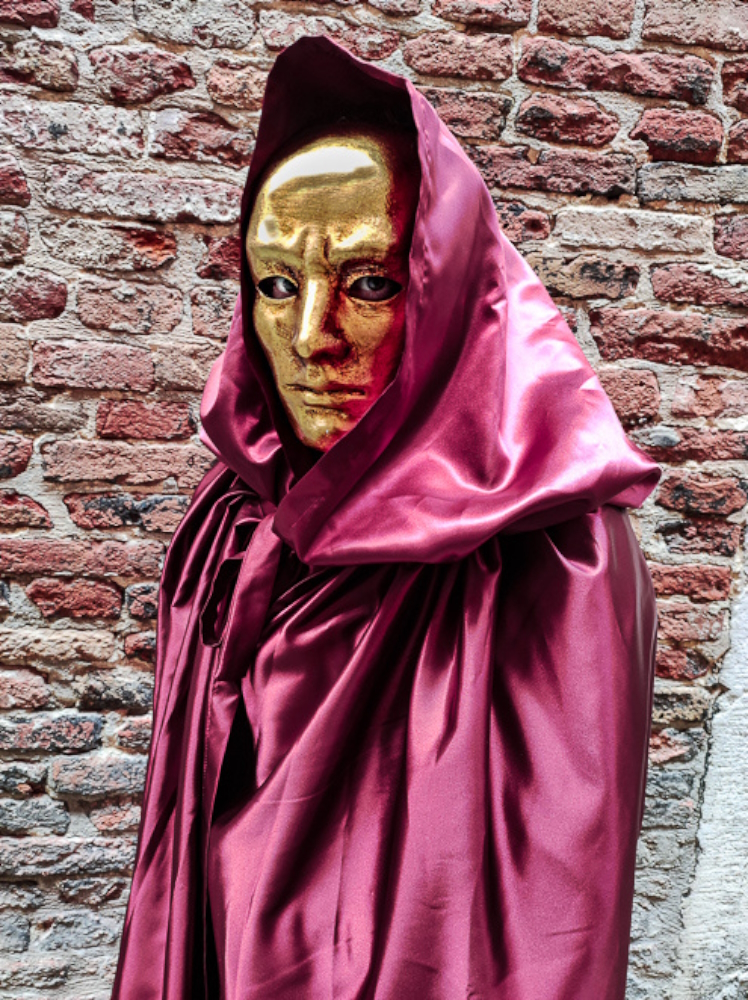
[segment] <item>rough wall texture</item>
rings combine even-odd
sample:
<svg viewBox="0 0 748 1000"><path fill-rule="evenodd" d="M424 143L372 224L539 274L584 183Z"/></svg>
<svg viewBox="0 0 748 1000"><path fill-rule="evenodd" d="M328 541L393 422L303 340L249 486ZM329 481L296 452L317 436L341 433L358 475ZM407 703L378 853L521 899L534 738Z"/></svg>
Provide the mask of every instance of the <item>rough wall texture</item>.
<svg viewBox="0 0 748 1000"><path fill-rule="evenodd" d="M555 295L634 438L666 466L663 483L636 520L661 600L661 634L650 784L632 940L629 998L646 999L697 998L745 998L739 938L712 954L706 913L748 911L743 854L723 855L721 838L739 829L724 790L747 777L737 766L745 724L745 668L737 651L730 672L737 691L725 695L719 664L729 645L731 600L740 592L748 470L748 2L737 0L345 0L326 3L254 0L0 0L0 529L0 975L2 997L107 998L133 855L148 741L157 582L164 548L210 458L195 437L199 392L228 328L237 286L238 246L234 226L266 74L277 51L302 34L327 33L361 56L414 78L469 150L495 194L500 221ZM720 869L736 883L733 901L723 896ZM704 805L703 855L696 843Z"/></svg>

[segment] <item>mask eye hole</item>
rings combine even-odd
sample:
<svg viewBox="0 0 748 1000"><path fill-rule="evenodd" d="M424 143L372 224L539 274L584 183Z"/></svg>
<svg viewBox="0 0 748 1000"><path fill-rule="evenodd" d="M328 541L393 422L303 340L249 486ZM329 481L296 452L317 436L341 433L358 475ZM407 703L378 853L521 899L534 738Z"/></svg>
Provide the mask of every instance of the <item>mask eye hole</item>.
<svg viewBox="0 0 748 1000"><path fill-rule="evenodd" d="M260 281L257 286L261 294L267 298L277 300L287 299L293 297L297 294L297 286L288 278L281 276L273 276Z"/></svg>
<svg viewBox="0 0 748 1000"><path fill-rule="evenodd" d="M392 279L377 275L367 275L354 281L348 290L348 295L355 299L372 302L385 301L393 297L402 289L402 285Z"/></svg>

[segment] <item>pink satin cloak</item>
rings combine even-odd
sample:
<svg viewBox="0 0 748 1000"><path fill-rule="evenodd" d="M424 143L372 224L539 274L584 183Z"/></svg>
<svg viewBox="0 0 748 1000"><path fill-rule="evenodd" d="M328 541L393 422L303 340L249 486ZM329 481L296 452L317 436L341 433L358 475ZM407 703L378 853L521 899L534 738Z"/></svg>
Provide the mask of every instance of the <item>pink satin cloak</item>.
<svg viewBox="0 0 748 1000"><path fill-rule="evenodd" d="M120 1000L173 1000L220 995L228 1000L624 1000L636 841L641 819L651 696L655 617L651 582L623 507L640 503L656 483L657 468L628 442L591 368L536 276L498 230L490 197L475 169L423 98L407 82L362 63L323 39L303 39L280 55L271 74L243 207L244 233L259 173L283 142L306 126L384 108L417 129L422 179L411 257L405 353L395 380L354 430L320 458L301 446L287 425L251 326L252 287L246 272L225 355L211 375L203 402L203 432L220 460L202 483L168 553L161 588L153 736L136 866L113 998ZM210 958L215 935L219 970Z"/></svg>

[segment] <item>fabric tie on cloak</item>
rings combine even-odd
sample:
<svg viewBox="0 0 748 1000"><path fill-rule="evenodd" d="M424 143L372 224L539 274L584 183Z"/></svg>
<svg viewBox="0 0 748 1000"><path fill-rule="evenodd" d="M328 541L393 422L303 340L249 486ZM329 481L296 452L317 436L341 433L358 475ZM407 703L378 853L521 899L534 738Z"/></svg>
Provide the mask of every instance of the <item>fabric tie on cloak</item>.
<svg viewBox="0 0 748 1000"><path fill-rule="evenodd" d="M160 592L153 732L136 863L112 1000L533 1000L623 1000L637 835L641 821L653 672L655 617L652 583L623 507L640 505L658 481L658 467L628 441L594 372L537 276L499 230L491 197L476 169L416 87L319 38L306 38L279 54L270 75L242 206L241 244L263 170L291 138L327 123L390 118L417 136L421 186L410 254L404 352L394 380L353 429L322 456L300 444L286 417L252 324L254 287L243 256L240 291L225 352L212 371L203 397L201 437L219 458L199 487L167 553ZM226 774L252 779L238 801L215 807ZM213 915L220 993L207 945L209 913ZM245 704L248 741L230 750Z"/></svg>

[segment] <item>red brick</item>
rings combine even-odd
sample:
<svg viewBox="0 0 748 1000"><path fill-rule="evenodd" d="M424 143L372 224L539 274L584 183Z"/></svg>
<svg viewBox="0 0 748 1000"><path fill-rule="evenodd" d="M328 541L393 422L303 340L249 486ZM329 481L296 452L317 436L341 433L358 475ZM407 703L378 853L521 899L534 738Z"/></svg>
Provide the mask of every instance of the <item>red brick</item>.
<svg viewBox="0 0 748 1000"><path fill-rule="evenodd" d="M403 56L406 63L419 73L431 76L442 76L478 80L502 80L511 76L513 64L512 42L510 37L484 34L468 35L454 31L428 32L406 41L403 47Z"/></svg>
<svg viewBox="0 0 748 1000"><path fill-rule="evenodd" d="M51 167L47 177L45 195L48 204L54 208L86 214L105 214L117 217L159 222L233 223L238 219L241 194L241 189L236 185L210 180L163 177L157 174L131 173L120 173L113 171L92 171L85 167L66 164Z"/></svg>
<svg viewBox="0 0 748 1000"><path fill-rule="evenodd" d="M748 306L748 283L738 284L730 278L711 273L709 269L688 263L675 263L653 268L651 275L653 292L659 300L674 302L690 302L702 305L722 305L742 307Z"/></svg>
<svg viewBox="0 0 748 1000"><path fill-rule="evenodd" d="M694 381L680 381L676 388L671 405L671 411L674 415L691 418L704 416L743 417L748 413L748 381L729 380L719 377L702 377Z"/></svg>
<svg viewBox="0 0 748 1000"><path fill-rule="evenodd" d="M72 573L99 576L136 577L153 577L159 574L163 546L155 541L122 542L118 541L93 542L71 539L34 537L5 537L0 548L0 571L11 575L68 574Z"/></svg>
<svg viewBox="0 0 748 1000"><path fill-rule="evenodd" d="M59 0L0 0L0 22L8 23L19 27L30 27L53 28L58 24L60 12Z"/></svg>
<svg viewBox="0 0 748 1000"><path fill-rule="evenodd" d="M137 831L139 826L141 811L140 806L131 802L124 802L106 803L100 807L92 809L89 815L91 821L100 833Z"/></svg>
<svg viewBox="0 0 748 1000"><path fill-rule="evenodd" d="M634 14L635 0L586 0L582 3L577 0L540 0L538 19L538 28L542 31L584 37L595 35L616 38L627 38L630 32Z"/></svg>
<svg viewBox="0 0 748 1000"><path fill-rule="evenodd" d="M116 619L119 615L122 605L122 595L119 589L109 584L84 579L66 580L51 578L37 578L26 589L27 596L35 603L46 618L62 615L78 619L97 618Z"/></svg>
<svg viewBox="0 0 748 1000"><path fill-rule="evenodd" d="M132 618L143 620L155 619L158 609L158 585L154 583L143 583L130 586L126 592L126 606Z"/></svg>
<svg viewBox="0 0 748 1000"><path fill-rule="evenodd" d="M364 60L379 60L387 58L398 48L400 37L396 31L383 30L365 25L354 25L349 22L330 17L320 17L303 15L293 16L282 11L273 9L261 12L260 25L263 40L269 49L276 50L285 48L300 38L309 35L321 35L332 38L347 48L355 55Z"/></svg>
<svg viewBox="0 0 748 1000"><path fill-rule="evenodd" d="M717 117L705 112L654 108L645 110L636 126L630 133L631 139L641 139L646 142L652 159L705 164L715 163L724 135L722 124Z"/></svg>
<svg viewBox="0 0 748 1000"><path fill-rule="evenodd" d="M31 457L33 449L33 442L26 438L13 434L0 434L0 478L7 478L17 475L25 470Z"/></svg>
<svg viewBox="0 0 748 1000"><path fill-rule="evenodd" d="M119 442L61 440L41 446L45 479L61 482L91 481L120 482L127 484L152 484L174 478L179 488L192 489L198 484L213 462L213 456L200 445L144 445Z"/></svg>
<svg viewBox="0 0 748 1000"><path fill-rule="evenodd" d="M495 202L499 224L505 236L513 242L518 243L526 241L547 239L551 231L550 217L540 209L531 209L518 202Z"/></svg>
<svg viewBox="0 0 748 1000"><path fill-rule="evenodd" d="M152 719L148 717L134 717L126 720L117 730L115 736L116 745L123 749L147 752L150 745L152 733Z"/></svg>
<svg viewBox="0 0 748 1000"><path fill-rule="evenodd" d="M523 27L528 24L531 12L531 0L435 0L433 8L434 15L445 19L470 24L478 24L494 28L514 28Z"/></svg>
<svg viewBox="0 0 748 1000"><path fill-rule="evenodd" d="M64 501L74 522L80 527L87 529L119 528L130 525L137 525L148 531L170 533L175 530L187 509L190 497L181 495L106 493L82 494L75 493L64 496Z"/></svg>
<svg viewBox="0 0 748 1000"><path fill-rule="evenodd" d="M742 112L748 113L748 58L743 58L724 62L722 69L723 98L726 103L735 107Z"/></svg>
<svg viewBox="0 0 748 1000"><path fill-rule="evenodd" d="M130 658L150 663L155 662L156 642L156 635L152 632L139 632L137 633L131 633L125 636L124 647L125 655Z"/></svg>
<svg viewBox="0 0 748 1000"><path fill-rule="evenodd" d="M12 490L0 490L0 527L7 528L29 527L38 528L48 528L52 526L51 518L45 508L30 496L19 494Z"/></svg>
<svg viewBox="0 0 748 1000"><path fill-rule="evenodd" d="M193 289L191 293L192 315L192 326L194 334L218 339L225 339L228 335L238 294L234 289L223 286L214 287L206 286L200 286Z"/></svg>
<svg viewBox="0 0 748 1000"><path fill-rule="evenodd" d="M630 155L614 153L606 154L583 151L543 150L534 162L529 146L509 147L491 145L471 147L471 155L481 171L488 186L503 189L509 187L573 194L597 194L612 198L635 191L635 161Z"/></svg>
<svg viewBox="0 0 748 1000"><path fill-rule="evenodd" d="M748 501L748 487L736 478L711 476L684 470L673 470L661 481L656 496L656 501L660 506L689 514L726 516L742 509Z"/></svg>
<svg viewBox="0 0 748 1000"><path fill-rule="evenodd" d="M30 203L31 197L26 179L17 161L12 155L5 153L0 153L0 203L22 206L26 206Z"/></svg>
<svg viewBox="0 0 748 1000"><path fill-rule="evenodd" d="M40 231L43 242L51 254L85 269L92 269L141 272L154 270L170 263L176 258L176 240L171 232L141 226L125 225L106 225L79 219L71 219L64 222L54 218L42 220Z"/></svg>
<svg viewBox="0 0 748 1000"><path fill-rule="evenodd" d="M697 730L682 731L675 729L664 729L658 732L652 732L650 740L649 760L651 764L661 765L674 761L690 761L704 745L704 732Z"/></svg>
<svg viewBox="0 0 748 1000"><path fill-rule="evenodd" d="M97 411L97 434L104 438L128 438L158 440L184 439L189 437L195 432L195 424L188 404L181 402L162 402L120 401L107 400L100 402Z"/></svg>
<svg viewBox="0 0 748 1000"><path fill-rule="evenodd" d="M176 109L170 109L156 113L151 122L149 154L157 158L223 163L239 167L249 165L254 147L254 133L249 129L240 129L213 112L193 113Z"/></svg>
<svg viewBox="0 0 748 1000"><path fill-rule="evenodd" d="M728 566L697 565L669 565L649 562L649 568L657 594L662 597L677 596L687 597L696 602L727 600L729 596L731 584L731 573Z"/></svg>
<svg viewBox="0 0 748 1000"><path fill-rule="evenodd" d="M3 669L0 673L0 709L27 709L34 710L48 706L51 699L49 687L41 676L29 670L24 669L12 670Z"/></svg>
<svg viewBox="0 0 748 1000"><path fill-rule="evenodd" d="M612 261L590 254L563 256L541 251L527 255L527 260L536 271L548 290L553 294L577 298L605 297L615 299L628 296L635 291L639 278L639 266Z"/></svg>
<svg viewBox="0 0 748 1000"><path fill-rule="evenodd" d="M703 642L714 641L722 637L726 632L728 617L723 609L711 607L697 607L684 599L658 603L658 634L661 639L677 642L702 641Z"/></svg>
<svg viewBox="0 0 748 1000"><path fill-rule="evenodd" d="M727 161L731 163L740 163L744 164L748 163L748 121L744 120L733 125L729 132L728 138Z"/></svg>
<svg viewBox="0 0 748 1000"><path fill-rule="evenodd" d="M518 111L515 126L518 131L546 141L574 143L596 147L604 145L614 138L620 127L618 119L604 110L596 102L583 98L569 99L551 94L535 93L525 100Z"/></svg>
<svg viewBox="0 0 748 1000"><path fill-rule="evenodd" d="M46 395L42 392L29 386L18 386L0 391L0 422L9 428L28 433L32 436L43 433L67 433L79 431L87 425L88 417L83 401L59 396Z"/></svg>
<svg viewBox="0 0 748 1000"><path fill-rule="evenodd" d="M668 521L661 524L655 530L661 536L669 552L680 555L686 555L703 553L733 557L742 545L742 525L697 516L696 518Z"/></svg>
<svg viewBox="0 0 748 1000"><path fill-rule="evenodd" d="M107 99L129 103L147 103L159 96L195 87L195 81L188 63L183 59L171 53L147 47L107 46L88 52L98 89Z"/></svg>
<svg viewBox="0 0 748 1000"><path fill-rule="evenodd" d="M218 280L239 280L241 271L241 264L242 250L240 236L238 234L222 237L213 237L207 235L203 237L207 251L198 267L197 272L200 277Z"/></svg>
<svg viewBox="0 0 748 1000"><path fill-rule="evenodd" d="M613 90L640 96L682 100L692 104L705 104L714 78L714 68L705 60L691 55L673 55L654 52L639 53L619 51L605 52L595 48L573 45L553 39L525 37L522 44L522 53L517 72L520 79L530 83L575 89L599 91Z"/></svg>
<svg viewBox="0 0 748 1000"><path fill-rule="evenodd" d="M149 351L120 344L103 342L62 340L51 342L40 341L34 346L32 380L36 385L65 388L106 389L149 391L155 386L153 361Z"/></svg>
<svg viewBox="0 0 748 1000"><path fill-rule="evenodd" d="M149 285L120 282L93 283L84 282L79 286L77 298L77 311L82 323L91 329L102 329L133 334L167 334L178 325L182 317L183 303L182 293L177 289L163 285Z"/></svg>
<svg viewBox="0 0 748 1000"><path fill-rule="evenodd" d="M702 45L707 47L739 51L748 51L748 8L744 3L733 0L709 0L708 4L695 4L690 0L648 0L643 26L643 35L645 39L668 41L691 46Z"/></svg>
<svg viewBox="0 0 748 1000"><path fill-rule="evenodd" d="M94 749L100 744L102 720L100 716L67 712L63 714L40 714L28 717L21 716L7 717L0 717L0 750L20 751L78 753Z"/></svg>
<svg viewBox="0 0 748 1000"><path fill-rule="evenodd" d="M74 51L59 43L43 41L34 37L30 37L4 49L0 48L0 82L13 82L38 86L45 89L64 92L75 90L78 80L78 68Z"/></svg>
<svg viewBox="0 0 748 1000"><path fill-rule="evenodd" d="M558 307L561 314L571 331L576 333L578 324L577 308L560 305Z"/></svg>
<svg viewBox="0 0 748 1000"><path fill-rule="evenodd" d="M720 255L736 259L748 259L748 215L721 215L714 218L714 249Z"/></svg>
<svg viewBox="0 0 748 1000"><path fill-rule="evenodd" d="M67 300L67 287L65 281L48 272L28 269L22 267L7 275L0 288L0 321L26 323L42 319L54 319L64 311Z"/></svg>
<svg viewBox="0 0 748 1000"><path fill-rule="evenodd" d="M210 343L196 344L187 344L180 346L165 345L158 348L154 353L156 380L160 388L168 390L190 390L198 392L202 391L213 363L221 352L221 346Z"/></svg>
<svg viewBox="0 0 748 1000"><path fill-rule="evenodd" d="M147 760L141 755L108 754L88 755L71 759L62 758L54 760L51 771L51 782L58 796L95 799L124 794L137 794L143 790Z"/></svg>
<svg viewBox="0 0 748 1000"><path fill-rule="evenodd" d="M91 155L141 158L144 146L141 116L135 111L105 106L93 106L70 102L52 101L29 101L25 95L6 100L0 114L0 127L5 135L23 149L48 151L57 155L74 152L83 152Z"/></svg>
<svg viewBox="0 0 748 1000"><path fill-rule="evenodd" d="M698 461L744 459L748 458L748 431L722 430L694 427L666 428L664 435L661 428L640 431L632 434L637 443L656 461L671 462L675 463L690 460Z"/></svg>
<svg viewBox="0 0 748 1000"><path fill-rule="evenodd" d="M207 88L213 102L253 111L260 111L268 74L249 63L222 58L218 58L210 69L207 79Z"/></svg>
<svg viewBox="0 0 748 1000"><path fill-rule="evenodd" d="M453 133L461 138L490 140L499 138L505 126L507 115L512 105L511 98L499 94L423 87L421 91Z"/></svg>
<svg viewBox="0 0 748 1000"><path fill-rule="evenodd" d="M598 373L601 382L624 426L632 426L654 419L659 412L660 400L660 391L656 375L652 371L612 367L602 369Z"/></svg>
<svg viewBox="0 0 748 1000"><path fill-rule="evenodd" d="M691 681L707 673L709 665L707 659L692 650L676 649L659 645L657 652L656 665L656 676L672 680Z"/></svg>
<svg viewBox="0 0 748 1000"><path fill-rule="evenodd" d="M627 310L614 308L604 308L590 311L591 331L603 358L611 360L627 357L639 357L647 360L670 364L701 364L722 365L748 371L748 322L741 319L729 319L703 314L642 309Z"/></svg>
<svg viewBox="0 0 748 1000"><path fill-rule="evenodd" d="M6 211L0 211L0 265L6 266L16 264L22 261L27 252L29 244L29 235L28 226L24 217L21 213Z"/></svg>
<svg viewBox="0 0 748 1000"><path fill-rule="evenodd" d="M91 22L95 21L95 9L93 0L73 0L70 7L71 12L78 14Z"/></svg>

